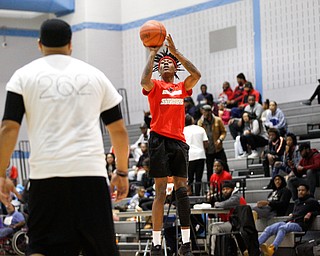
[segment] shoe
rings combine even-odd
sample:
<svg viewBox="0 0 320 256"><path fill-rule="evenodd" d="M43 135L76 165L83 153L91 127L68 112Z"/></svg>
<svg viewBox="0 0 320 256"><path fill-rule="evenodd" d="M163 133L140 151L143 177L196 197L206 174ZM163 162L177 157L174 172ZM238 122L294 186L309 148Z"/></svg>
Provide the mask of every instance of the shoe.
<svg viewBox="0 0 320 256"><path fill-rule="evenodd" d="M144 226L143 230L144 229L152 229L152 224L148 223Z"/></svg>
<svg viewBox="0 0 320 256"><path fill-rule="evenodd" d="M246 152L243 153L243 154L239 156L240 160L242 158L247 158L248 157L248 153Z"/></svg>
<svg viewBox="0 0 320 256"><path fill-rule="evenodd" d="M192 252L191 251L191 246L190 242L188 243L182 244L179 249L178 254L180 256L193 256Z"/></svg>
<svg viewBox="0 0 320 256"><path fill-rule="evenodd" d="M251 159L255 158L259 156L258 152L256 150L252 150L252 153L247 157L250 159Z"/></svg>
<svg viewBox="0 0 320 256"><path fill-rule="evenodd" d="M311 105L311 101L309 100L304 100L306 101L302 101L301 104L306 105Z"/></svg>
<svg viewBox="0 0 320 256"><path fill-rule="evenodd" d="M274 245L272 245L272 244L268 246L268 245L264 243L260 245L260 248L263 253L264 256L273 256L275 251Z"/></svg>
<svg viewBox="0 0 320 256"><path fill-rule="evenodd" d="M163 256L162 248L161 245L156 245L155 247L153 243L152 242L151 251L151 256Z"/></svg>

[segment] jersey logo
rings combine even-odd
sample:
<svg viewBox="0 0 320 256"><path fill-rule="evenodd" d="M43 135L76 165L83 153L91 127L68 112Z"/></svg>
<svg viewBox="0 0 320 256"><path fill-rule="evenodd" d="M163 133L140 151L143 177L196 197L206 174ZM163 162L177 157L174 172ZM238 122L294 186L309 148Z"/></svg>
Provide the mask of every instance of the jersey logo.
<svg viewBox="0 0 320 256"><path fill-rule="evenodd" d="M183 99L171 98L163 98L161 101L160 105L182 105L184 104L184 100Z"/></svg>
<svg viewBox="0 0 320 256"><path fill-rule="evenodd" d="M173 88L169 88L168 90L163 90L162 93L164 95L168 95L173 96L180 95L182 94L182 90L181 89L176 91L175 92Z"/></svg>

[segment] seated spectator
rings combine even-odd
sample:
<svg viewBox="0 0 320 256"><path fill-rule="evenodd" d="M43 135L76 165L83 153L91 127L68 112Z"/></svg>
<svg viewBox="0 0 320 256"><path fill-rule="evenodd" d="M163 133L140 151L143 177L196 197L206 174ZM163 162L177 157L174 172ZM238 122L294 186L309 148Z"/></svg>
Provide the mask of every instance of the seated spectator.
<svg viewBox="0 0 320 256"><path fill-rule="evenodd" d="M240 136L241 148L242 146L243 152L242 157L254 158L259 156L257 149L257 148L266 146L268 143L268 136L266 131L259 120L253 118L251 114L245 112L243 115L243 119L245 123L248 123L247 128L244 130L243 135ZM248 146L250 146L251 152L249 156L249 151Z"/></svg>
<svg viewBox="0 0 320 256"><path fill-rule="evenodd" d="M320 206L317 200L310 194L309 190L309 186L305 184L300 184L298 188L298 198L295 202L293 212L289 215L289 219L285 222L277 222L265 228L263 232L259 237L259 241L260 247L265 256L272 256L278 248L287 233L292 232L298 232L307 231L311 224L314 218L320 211ZM265 244L265 243L271 235L275 235L274 241L269 245Z"/></svg>
<svg viewBox="0 0 320 256"><path fill-rule="evenodd" d="M106 168L109 180L110 182L111 180L112 174L116 168L116 166L115 155L112 153L108 153L104 155L106 155Z"/></svg>
<svg viewBox="0 0 320 256"><path fill-rule="evenodd" d="M279 174L283 176L287 179L291 176L294 176L294 174L292 166L296 167L299 163L300 159L299 147L297 144L297 140L296 136L292 133L288 133L286 136L286 146L284 155L283 160L282 162L275 162L274 167L272 171L272 177Z"/></svg>
<svg viewBox="0 0 320 256"><path fill-rule="evenodd" d="M22 213L16 210L13 204L10 203L10 204L6 206L7 213L8 213L3 222L3 224L1 220L0 227L0 238L3 238L8 236L12 234L16 231L25 226L25 219Z"/></svg>
<svg viewBox="0 0 320 256"><path fill-rule="evenodd" d="M257 202L257 204L253 209L257 214L257 218L262 218L269 219L276 216L285 216L286 214L287 209L289 205L291 197L291 193L289 189L287 188L287 184L283 176L277 175L273 177L271 187L273 191L268 195L267 200L262 200Z"/></svg>
<svg viewBox="0 0 320 256"><path fill-rule="evenodd" d="M318 103L319 105L320 103L320 79L318 79L319 84L316 88L314 92L310 98L311 99L305 100L307 101L302 101L302 104L307 105L311 105L311 104L315 97L317 97Z"/></svg>
<svg viewBox="0 0 320 256"><path fill-rule="evenodd" d="M150 177L149 173L150 169L150 159L148 158L143 161L143 168L145 171L142 176L141 181L141 185L146 189L148 196L153 195L153 191L154 179Z"/></svg>
<svg viewBox="0 0 320 256"><path fill-rule="evenodd" d="M248 98L250 95L254 95L255 97L256 102L259 102L257 103L262 104L260 92L254 89L253 84L251 82L247 81L244 86L244 91L245 91L243 99L242 104L246 106L248 103Z"/></svg>
<svg viewBox="0 0 320 256"><path fill-rule="evenodd" d="M227 108L231 108L230 109L234 107L238 107L239 103L243 101L242 100L244 96L244 84L247 82L245 77L243 73L241 73L237 75L237 80L238 84L235 88L233 92L233 94L230 100L227 101Z"/></svg>
<svg viewBox="0 0 320 256"><path fill-rule="evenodd" d="M196 117L197 113L197 108L196 108L193 100L192 97L187 97L185 98L184 98L185 114L188 114L194 118Z"/></svg>
<svg viewBox="0 0 320 256"><path fill-rule="evenodd" d="M275 128L279 130L281 136L285 136L287 128L286 121L285 117L282 111L277 107L277 103L275 101L271 101L270 103L269 110L266 115L265 125L268 131L269 128Z"/></svg>
<svg viewBox="0 0 320 256"><path fill-rule="evenodd" d="M212 114L212 111L210 105L205 105L201 108L203 109L203 113L202 117L198 121L198 125L204 128L206 132L208 139L208 147L206 151L207 178L208 182L213 172L213 164L215 159L221 159L226 165L226 170L229 171L227 163L227 158L223 146L223 141L226 136L226 129L222 122L220 118Z"/></svg>
<svg viewBox="0 0 320 256"><path fill-rule="evenodd" d="M243 134L248 130L250 130L250 120L248 116L248 113L244 113L241 119L234 119L234 123L233 123L229 126L229 130L233 132L233 128L236 128L237 132L237 135L235 139L234 145L235 153L235 158L238 158L247 157L248 155L244 153L241 143L240 139ZM232 125L233 127L230 126Z"/></svg>
<svg viewBox="0 0 320 256"><path fill-rule="evenodd" d="M286 143L284 138L280 136L279 132L278 130L274 128L270 128L268 131L268 135L269 141L268 139L268 144L262 156L263 161L262 161L264 169L264 173L265 177L270 177L270 165L272 171L275 162L279 161L283 161L283 157L285 149Z"/></svg>
<svg viewBox="0 0 320 256"><path fill-rule="evenodd" d="M202 84L200 87L201 92L202 93L198 94L197 99L198 105L206 105L204 104L212 105L213 103L213 96L212 94L207 92L207 86L206 84Z"/></svg>
<svg viewBox="0 0 320 256"><path fill-rule="evenodd" d="M256 96L254 95L249 95L248 98L248 105L244 108L244 112L250 113L254 118L260 120L261 116L263 112L263 108L261 104L260 103L256 101Z"/></svg>
<svg viewBox="0 0 320 256"><path fill-rule="evenodd" d="M263 109L263 111L261 115L260 120L261 120L263 125L265 125L266 118L267 114L270 110L269 111L269 106L270 104L269 99L266 99L263 103L262 105Z"/></svg>
<svg viewBox="0 0 320 256"><path fill-rule="evenodd" d="M234 183L232 181L228 181L223 183L222 188L222 196L221 201L217 201L212 204L216 208L230 209L229 214L218 214L222 222L218 222L210 224L208 230L209 234L213 234L210 238L211 242L211 255L215 255L215 251L216 235L213 235L218 233L231 232L232 228L232 225L229 220L235 208L240 205L247 205L245 200L235 187Z"/></svg>
<svg viewBox="0 0 320 256"><path fill-rule="evenodd" d="M189 157L188 172L188 185L192 187L190 187L192 194L193 190L194 178L196 182L195 187L195 195L199 196L201 189L201 183L204 170L205 160L206 159L205 150L208 146L208 138L205 130L201 127L197 125L194 125L194 121L193 117L187 114L185 118L185 125L183 133L184 133L186 141L189 147L189 151L188 153Z"/></svg>
<svg viewBox="0 0 320 256"><path fill-rule="evenodd" d="M230 84L230 83L226 81L223 84L222 89L224 90L219 94L218 99L218 103L228 104L227 103L227 101L232 99L233 94L233 90L231 89Z"/></svg>
<svg viewBox="0 0 320 256"><path fill-rule="evenodd" d="M128 209L137 209L139 205L140 201L142 198L146 198L145 192L145 188L143 187L138 187L136 193L131 199L129 202Z"/></svg>
<svg viewBox="0 0 320 256"><path fill-rule="evenodd" d="M140 126L141 134L137 141L133 144L130 147L131 152L135 161L137 162L139 161L139 157L143 154L142 153L140 146L141 143L148 143L148 140L150 135L150 131L146 123L142 123Z"/></svg>
<svg viewBox="0 0 320 256"><path fill-rule="evenodd" d="M150 111L144 111L144 121L147 126L148 129L152 128L150 126L152 117L151 116L151 115Z"/></svg>
<svg viewBox="0 0 320 256"><path fill-rule="evenodd" d="M231 110L231 117L234 118L240 118L242 115L244 111L244 109L248 104L248 97L250 96L254 96L255 101L258 102L260 98L260 93L252 88L254 87L253 86L251 82L246 82L244 86L244 95L241 102L239 102L238 107L233 107ZM260 112L260 114L259 117L261 114Z"/></svg>
<svg viewBox="0 0 320 256"><path fill-rule="evenodd" d="M221 119L224 125L228 125L228 123L230 119L230 110L226 109L224 103L219 103L218 106L218 115Z"/></svg>
<svg viewBox="0 0 320 256"><path fill-rule="evenodd" d="M299 163L297 167L293 166L292 165L292 169L295 175L288 179L288 187L291 191L293 200L297 199L297 188L300 183L303 182L308 184L310 188L310 194L313 196L316 188L317 173L320 169L320 154L317 149L311 149L309 143L303 143L299 145L299 150L301 158Z"/></svg>
<svg viewBox="0 0 320 256"><path fill-rule="evenodd" d="M214 172L211 177L210 180L210 190L208 194L208 197L211 201L211 199L216 193L220 193L221 189L221 184L222 182L227 180L231 180L232 178L231 174L227 171L226 171L224 166L225 164L223 161L219 160L215 160L214 165Z"/></svg>

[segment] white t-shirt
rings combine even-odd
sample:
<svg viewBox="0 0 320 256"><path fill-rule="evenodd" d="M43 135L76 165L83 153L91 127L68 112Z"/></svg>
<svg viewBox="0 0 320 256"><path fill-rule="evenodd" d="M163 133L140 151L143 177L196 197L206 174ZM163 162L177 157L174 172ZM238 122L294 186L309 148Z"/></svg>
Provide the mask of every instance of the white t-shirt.
<svg viewBox="0 0 320 256"><path fill-rule="evenodd" d="M40 179L54 177L99 176L106 177L105 160L102 136L99 123L99 118L101 113L119 104L122 98L108 79L101 71L86 63L66 55L49 55L36 60L16 71L8 83L6 89L23 96L25 106L28 131L31 149L30 162L30 179Z"/></svg>
<svg viewBox="0 0 320 256"><path fill-rule="evenodd" d="M183 132L185 136L186 142L189 146L190 147L189 152L189 161L197 160L200 159L204 159L206 158L205 154L205 150L203 144L204 141L208 141L208 138L206 133L204 129L201 127L197 125L189 125L184 128L184 132Z"/></svg>

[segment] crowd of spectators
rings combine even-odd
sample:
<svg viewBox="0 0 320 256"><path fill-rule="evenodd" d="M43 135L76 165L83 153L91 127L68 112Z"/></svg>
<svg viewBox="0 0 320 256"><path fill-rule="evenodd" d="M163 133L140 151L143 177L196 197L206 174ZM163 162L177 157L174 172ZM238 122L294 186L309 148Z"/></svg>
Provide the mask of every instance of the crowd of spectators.
<svg viewBox="0 0 320 256"><path fill-rule="evenodd" d="M295 134L288 132L285 116L275 101L262 100L261 95L247 79L244 74L240 72L237 76L237 85L233 90L229 82L225 81L222 86L222 91L216 100L205 83L200 86L201 93L196 98L196 104L192 97L185 97L184 102L186 116L184 133L186 142L189 146L188 193L196 196L205 195L207 200L215 207L222 207L232 201L229 208L232 212L237 205L245 204L245 201L232 200L240 196L233 193L234 185L223 185L225 181L232 180L232 174L229 169L227 156L223 145L228 129L234 141L235 158L259 159L263 166L264 176L270 178L269 184L262 189L272 189L265 200L258 201L253 209L254 220L263 218L268 219L289 214L287 210L291 199L298 202L314 196L317 178L317 172L320 168L320 154L317 149L312 149L308 143L298 144ZM138 210L151 210L154 193L154 186L153 179L149 177L149 161L148 150L149 126L151 117L149 112L145 112L145 122L140 125L141 134L138 140L130 146L130 156L135 162L134 166L129 166L130 191L132 198L127 207ZM109 177L115 168L115 156L109 152L106 156L106 167ZM217 232L231 230L228 217L223 225L213 225L209 227ZM212 202L212 200L218 191L223 191L223 203ZM276 250L279 243L283 237L279 236L275 244L264 249L267 253ZM259 239L260 245L264 246L265 238L269 236L271 229L267 229ZM166 190L173 190L170 182ZM207 175L202 178L206 165ZM211 236L211 243L215 244L215 238ZM297 211L298 203L296 203L293 212ZM210 249L214 256L214 245ZM148 226L152 225L148 218ZM276 233L279 227L274 227Z"/></svg>

